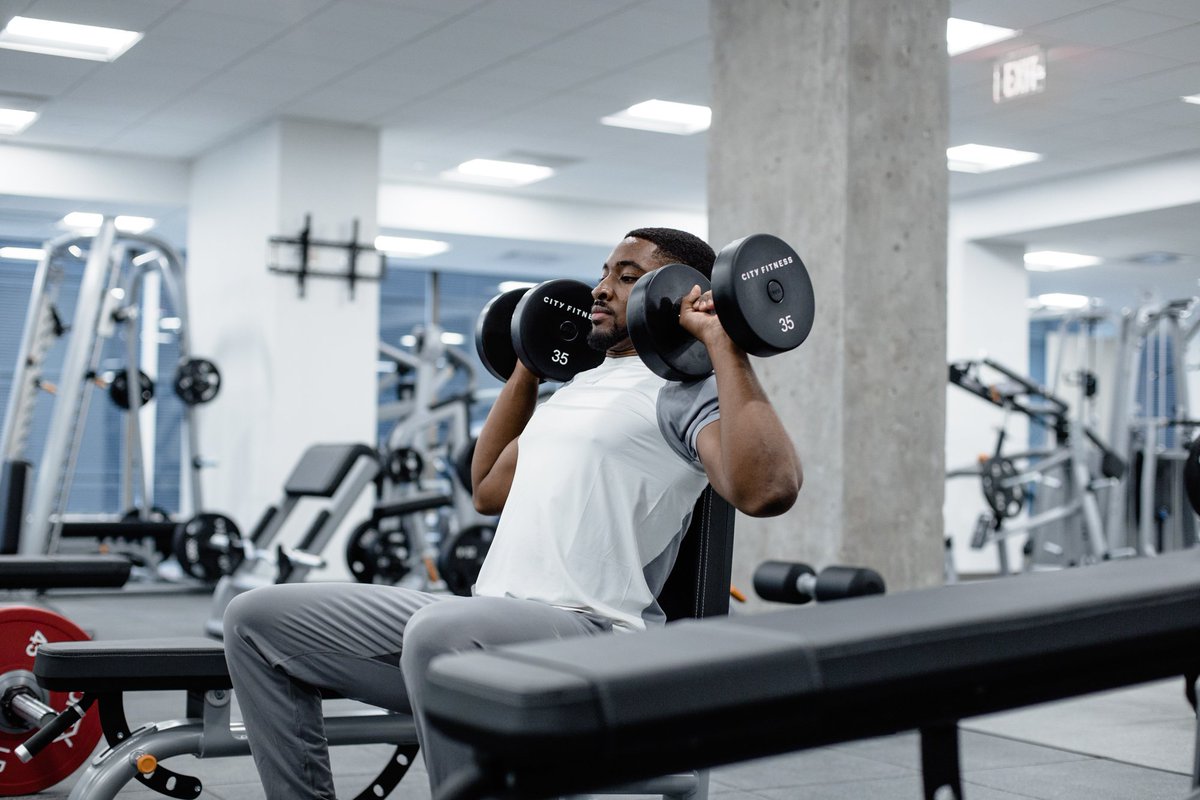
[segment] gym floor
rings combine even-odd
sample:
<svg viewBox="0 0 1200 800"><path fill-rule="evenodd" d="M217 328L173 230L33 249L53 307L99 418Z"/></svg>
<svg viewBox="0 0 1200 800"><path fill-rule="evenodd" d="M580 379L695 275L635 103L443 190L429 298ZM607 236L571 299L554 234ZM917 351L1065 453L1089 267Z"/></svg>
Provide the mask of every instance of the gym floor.
<svg viewBox="0 0 1200 800"><path fill-rule="evenodd" d="M1171 681L964 722L961 741L966 797L970 800L1081 800L1183 798L1189 791L1196 723L1184 698L1182 681ZM834 746L720 768L712 771L710 795L714 800L846 800L853 798L919 800L922 796L917 735L907 734ZM200 635L209 612L209 595L133 585L119 593L56 592L43 598L44 603L73 620L96 639L147 638ZM209 800L256 800L265 796L249 757L202 760L183 755L166 763L175 770L200 777ZM332 755L339 796L351 799L377 774L392 748L380 746L334 748ZM183 717L183 693L148 692L126 697L130 726ZM391 796L399 800L428 800L429 793L423 768L418 762ZM75 781L73 777L35 796L44 799L66 797ZM159 797L151 791L131 782L119 797Z"/></svg>

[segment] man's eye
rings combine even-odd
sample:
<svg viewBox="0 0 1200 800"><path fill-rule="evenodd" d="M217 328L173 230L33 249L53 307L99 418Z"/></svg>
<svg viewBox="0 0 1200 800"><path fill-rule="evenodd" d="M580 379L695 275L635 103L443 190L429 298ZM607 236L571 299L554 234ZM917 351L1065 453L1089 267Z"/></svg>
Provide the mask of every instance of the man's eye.
<svg viewBox="0 0 1200 800"><path fill-rule="evenodd" d="M621 278L622 282L627 283L636 283L639 277L635 276L628 276L628 275Z"/></svg>

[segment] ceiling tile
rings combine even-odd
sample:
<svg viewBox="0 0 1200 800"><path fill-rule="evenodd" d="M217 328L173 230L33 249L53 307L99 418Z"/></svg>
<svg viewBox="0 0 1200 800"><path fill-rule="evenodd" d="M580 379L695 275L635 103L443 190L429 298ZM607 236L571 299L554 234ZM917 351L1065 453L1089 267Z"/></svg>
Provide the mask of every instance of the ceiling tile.
<svg viewBox="0 0 1200 800"><path fill-rule="evenodd" d="M1200 22L1200 4L1192 0L1120 0L1120 5L1127 7L1174 17L1191 21Z"/></svg>
<svg viewBox="0 0 1200 800"><path fill-rule="evenodd" d="M992 0L951 0L951 16L1021 30L1046 22L1089 10L1096 5L1096 0L1003 0L999 2Z"/></svg>
<svg viewBox="0 0 1200 800"><path fill-rule="evenodd" d="M96 62L0 49L0 91L43 96L54 96L66 90L100 68Z"/></svg>
<svg viewBox="0 0 1200 800"><path fill-rule="evenodd" d="M76 0L36 0L19 12L25 16L82 24L145 32L182 4L182 0L89 0L83 3Z"/></svg>
<svg viewBox="0 0 1200 800"><path fill-rule="evenodd" d="M1116 45L1129 41L1155 35L1179 27L1179 19L1117 6L1107 6L1093 9L1085 14L1078 14L1035 26L1033 30L1037 33L1076 43L1102 47Z"/></svg>
<svg viewBox="0 0 1200 800"><path fill-rule="evenodd" d="M1200 60L1200 24L1195 24L1176 29L1169 32L1136 40L1122 44L1120 49L1132 52L1152 55L1164 58L1169 58L1188 63L1194 63Z"/></svg>

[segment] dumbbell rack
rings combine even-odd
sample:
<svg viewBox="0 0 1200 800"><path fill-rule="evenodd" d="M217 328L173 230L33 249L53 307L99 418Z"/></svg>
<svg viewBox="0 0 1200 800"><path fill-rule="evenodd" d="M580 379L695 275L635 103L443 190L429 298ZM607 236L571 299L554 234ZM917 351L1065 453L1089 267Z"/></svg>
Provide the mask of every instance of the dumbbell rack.
<svg viewBox="0 0 1200 800"><path fill-rule="evenodd" d="M141 325L138 317L144 277L157 269L179 323L178 344L181 360L189 358L188 321L182 260L171 246L154 237L117 231L114 220L107 217L95 233L72 233L47 242L34 279L0 444L5 490L0 493L2 542L19 542L19 552L28 555L55 552L62 529L65 510L103 340L114 336L117 322L127 321L127 373L131 387L127 417L123 494L128 502L134 496L133 473L139 474L140 516L144 522L152 505L152 481L143 464L139 413L143 404L138 385ZM45 357L57 338L68 337L60 380L54 388L50 426L26 514L26 484L31 466L27 457L31 425L40 392L51 389L43 380ZM55 306L64 273L59 263L68 253L88 252L71 324L66 328L60 323ZM184 424L187 434L191 503L202 508L199 476L198 437L190 405L184 408Z"/></svg>

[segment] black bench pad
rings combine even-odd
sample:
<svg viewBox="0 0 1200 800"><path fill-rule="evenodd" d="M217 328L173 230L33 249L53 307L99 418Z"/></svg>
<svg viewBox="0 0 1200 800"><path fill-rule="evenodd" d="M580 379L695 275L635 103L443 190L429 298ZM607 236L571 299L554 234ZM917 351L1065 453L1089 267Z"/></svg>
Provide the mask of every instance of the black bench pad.
<svg viewBox="0 0 1200 800"><path fill-rule="evenodd" d="M151 690L204 690L231 687L222 643L199 637L155 640L121 640L48 643L39 647L33 670L39 684L50 690L100 693Z"/></svg>
<svg viewBox="0 0 1200 800"><path fill-rule="evenodd" d="M113 588L122 586L128 581L132 563L124 557L102 555L77 557L63 556L33 556L5 555L0 557L0 590L16 590L66 588Z"/></svg>
<svg viewBox="0 0 1200 800"><path fill-rule="evenodd" d="M505 773L531 796L574 790L589 785L729 762L830 743L952 723L962 718L1185 673L1200 668L1200 549L1155 558L1115 562L1064 571L856 599L807 608L713 620L686 621L650 633L542 642L438 658L431 666L428 712L436 724L474 746L496 772Z"/></svg>

